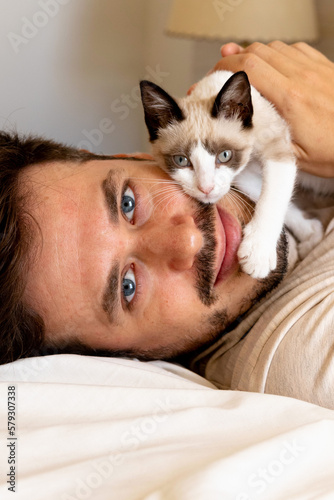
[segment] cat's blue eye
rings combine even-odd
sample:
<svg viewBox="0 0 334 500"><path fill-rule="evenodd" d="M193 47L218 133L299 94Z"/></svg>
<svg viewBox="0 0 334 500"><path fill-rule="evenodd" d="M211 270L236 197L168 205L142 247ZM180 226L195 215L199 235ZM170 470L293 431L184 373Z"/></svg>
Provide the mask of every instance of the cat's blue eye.
<svg viewBox="0 0 334 500"><path fill-rule="evenodd" d="M191 165L191 164L187 157L182 155L176 155L172 157L175 164L178 168L190 167Z"/></svg>
<svg viewBox="0 0 334 500"><path fill-rule="evenodd" d="M232 157L232 151L230 150L225 150L218 155L218 159L220 163L225 163L229 161Z"/></svg>
<svg viewBox="0 0 334 500"><path fill-rule="evenodd" d="M124 192L121 199L121 210L129 221L131 222L133 218L136 203L134 194L131 188L128 186L126 190Z"/></svg>
<svg viewBox="0 0 334 500"><path fill-rule="evenodd" d="M124 298L127 302L131 302L133 299L135 295L136 287L136 281L134 273L132 268L130 267L126 273L124 274L122 282L122 293Z"/></svg>

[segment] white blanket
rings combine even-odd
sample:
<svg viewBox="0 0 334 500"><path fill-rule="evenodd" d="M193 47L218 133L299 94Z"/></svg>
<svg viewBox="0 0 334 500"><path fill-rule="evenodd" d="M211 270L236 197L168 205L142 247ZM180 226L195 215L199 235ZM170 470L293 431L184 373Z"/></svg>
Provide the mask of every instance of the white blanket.
<svg viewBox="0 0 334 500"><path fill-rule="evenodd" d="M217 390L206 381L182 368L162 362L143 363L124 359L98 358L69 355L59 355L17 361L0 368L0 499L59 500L89 499L118 500L208 500L293 499L334 498L334 411L292 399L278 396ZM15 440L8 433L8 386L15 386ZM15 458L15 494L8 490L9 458Z"/></svg>

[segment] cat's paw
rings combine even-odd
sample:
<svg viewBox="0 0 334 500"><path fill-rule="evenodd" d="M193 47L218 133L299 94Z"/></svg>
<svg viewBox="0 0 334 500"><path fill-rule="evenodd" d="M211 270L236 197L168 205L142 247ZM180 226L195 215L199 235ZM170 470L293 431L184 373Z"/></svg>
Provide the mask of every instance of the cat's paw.
<svg viewBox="0 0 334 500"><path fill-rule="evenodd" d="M270 272L276 268L277 262L277 256L276 245L273 245L266 241L266 239L258 236L257 232L253 232L249 225L244 228L244 236L238 250L238 258L243 271L252 277L258 279L265 278Z"/></svg>
<svg viewBox="0 0 334 500"><path fill-rule="evenodd" d="M298 252L301 259L304 259L317 244L323 239L324 233L323 227L321 222L317 219L307 219L307 231L305 231L301 240L298 245Z"/></svg>

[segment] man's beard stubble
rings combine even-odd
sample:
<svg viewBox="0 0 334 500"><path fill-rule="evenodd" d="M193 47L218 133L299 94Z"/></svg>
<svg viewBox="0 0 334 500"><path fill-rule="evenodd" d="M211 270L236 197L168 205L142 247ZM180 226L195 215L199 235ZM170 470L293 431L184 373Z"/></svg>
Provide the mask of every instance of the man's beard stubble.
<svg viewBox="0 0 334 500"><path fill-rule="evenodd" d="M246 315L276 288L281 282L287 273L288 267L288 242L285 229L282 230L277 246L277 267L265 278L259 279L251 294L244 298L243 303L240 308L239 313L237 317L230 317L225 309L215 312L210 319L210 325L212 329L212 337L208 344L209 344L221 337L229 331L231 331L236 320L238 325L240 323L242 316ZM239 275L242 274L240 269Z"/></svg>
<svg viewBox="0 0 334 500"><path fill-rule="evenodd" d="M197 293L202 303L208 307L216 302L217 297L213 289L214 281L214 268L216 256L216 249L217 243L214 235L215 227L215 210L213 205L205 205L197 201L197 210L195 214L195 221L198 227L202 232L205 244L196 259L195 264L197 274L196 279L196 287ZM258 302L279 284L287 272L288 264L288 243L285 229L283 229L277 244L277 267L265 278L259 279L256 296L252 300L252 306ZM213 318L212 327L219 325L219 316L226 321L226 313L218 313L216 319ZM245 221L238 219L243 230L245 226ZM239 275L243 274L240 267ZM224 327L220 325L220 330Z"/></svg>

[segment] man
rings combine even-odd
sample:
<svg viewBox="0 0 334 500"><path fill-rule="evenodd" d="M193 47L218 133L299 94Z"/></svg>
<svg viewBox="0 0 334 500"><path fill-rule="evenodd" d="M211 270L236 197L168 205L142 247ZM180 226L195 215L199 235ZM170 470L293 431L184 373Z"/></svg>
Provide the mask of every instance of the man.
<svg viewBox="0 0 334 500"><path fill-rule="evenodd" d="M282 279L286 268L285 236L279 246L278 267L266 280L256 281L240 271L236 253L241 239L242 227L251 216L247 202L227 198L215 206L202 206L183 193L153 162L134 159L113 159L81 153L47 141L2 134L2 149L7 151L7 161L15 166L17 158L25 158L25 164L19 173L16 200L11 192L7 196L23 221L20 226L22 234L29 232L29 242L25 242L25 263L20 276L25 285L19 302L40 319L39 340L33 347L52 346L65 351L86 350L103 350L145 358L166 358L194 349L213 341L227 326ZM28 354L25 341L21 339L22 351ZM28 331L24 336L32 341Z"/></svg>

